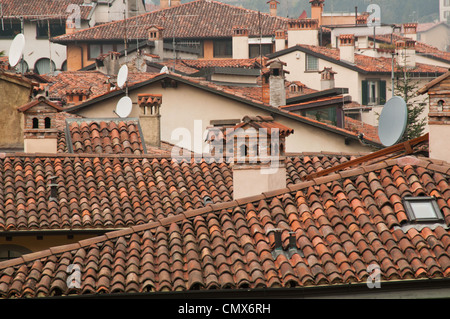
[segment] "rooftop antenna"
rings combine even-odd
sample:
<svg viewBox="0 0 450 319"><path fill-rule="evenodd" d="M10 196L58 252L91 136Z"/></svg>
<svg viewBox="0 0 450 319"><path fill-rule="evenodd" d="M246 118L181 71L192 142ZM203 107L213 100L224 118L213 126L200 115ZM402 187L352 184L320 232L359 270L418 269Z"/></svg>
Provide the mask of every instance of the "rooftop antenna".
<svg viewBox="0 0 450 319"><path fill-rule="evenodd" d="M404 99L398 96L393 96L384 106L379 119L378 135L382 144L386 147L392 146L398 143L405 133L408 119L408 112L407 105Z"/></svg>

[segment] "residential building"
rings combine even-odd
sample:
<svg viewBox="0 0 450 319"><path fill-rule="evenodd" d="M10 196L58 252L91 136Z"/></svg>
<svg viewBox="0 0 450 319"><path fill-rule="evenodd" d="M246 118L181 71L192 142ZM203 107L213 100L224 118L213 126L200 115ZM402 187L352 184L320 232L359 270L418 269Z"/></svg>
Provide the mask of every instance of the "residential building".
<svg viewBox="0 0 450 319"><path fill-rule="evenodd" d="M450 2L447 0L439 0L439 21L442 22L447 22L449 21L450 13Z"/></svg>
<svg viewBox="0 0 450 319"><path fill-rule="evenodd" d="M25 2L10 0L2 0L0 4L1 12L0 45L0 51L4 51L8 55L12 41L19 32L24 34L26 43L23 53L23 58L17 68L22 72L33 71L38 74L45 74L67 69L66 46L50 42L51 38L104 23L145 12L143 1L95 0L63 0L59 1L33 0Z"/></svg>

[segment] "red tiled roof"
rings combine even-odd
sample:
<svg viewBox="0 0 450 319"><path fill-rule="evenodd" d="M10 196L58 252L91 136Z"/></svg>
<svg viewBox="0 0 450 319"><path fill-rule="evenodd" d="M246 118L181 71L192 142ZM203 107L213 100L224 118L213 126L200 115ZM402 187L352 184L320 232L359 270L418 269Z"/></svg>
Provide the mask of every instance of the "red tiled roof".
<svg viewBox="0 0 450 319"><path fill-rule="evenodd" d="M133 154L137 155L146 153L145 144L143 140L140 125L138 120L127 119L109 120L74 119L67 122L69 136L65 138L69 145L69 149L74 153L101 154Z"/></svg>
<svg viewBox="0 0 450 319"><path fill-rule="evenodd" d="M217 203L145 224L109 233L101 236L27 255L0 263L0 296L5 298L51 296L74 294L83 295L125 293L148 293L221 289L294 288L346 285L347 290L350 284L365 284L369 274L368 265L379 265L382 282L398 282L426 279L432 284L436 279L450 277L450 234L446 226L450 223L449 165L410 157L383 161L373 166L366 166L291 186L279 191L225 203ZM445 224L406 228L402 228L408 219L401 198L420 195L435 196L445 219ZM81 273L80 288L69 288L67 267L71 264L78 265ZM275 251L275 228L281 231L281 247ZM289 250L290 234L294 235L295 249Z"/></svg>
<svg viewBox="0 0 450 319"><path fill-rule="evenodd" d="M196 0L166 9L157 10L135 17L126 20L126 28L124 20L105 24L91 28L60 36L52 40L58 43L65 43L73 41L94 40L123 40L126 31L128 39L148 39L147 28L151 25L156 25L164 28L163 38L170 38L174 37L187 39L231 37L233 27L237 25L248 27L249 36L259 36L259 16L261 19L261 29L262 35L272 35L276 29L285 29L288 18L275 17L263 12L259 15L257 11L250 10L211 0Z"/></svg>
<svg viewBox="0 0 450 319"><path fill-rule="evenodd" d="M382 143L381 142L378 135L378 128L369 124L365 123L361 121L355 120L347 116L345 118L345 128L350 131L352 131L358 133L363 133L365 138L375 141L378 143Z"/></svg>
<svg viewBox="0 0 450 319"><path fill-rule="evenodd" d="M367 72L378 72L387 73L392 71L392 59L390 58L380 57L376 58L360 54L355 54L355 59L354 66L362 71ZM336 61L340 61L340 49L335 49L317 46L303 45L298 45L298 46L332 59ZM430 73L441 74L447 72L447 68L440 67L432 65L420 63L416 63L416 67L409 70L408 71L412 73ZM396 72L401 71L396 66L395 71Z"/></svg>
<svg viewBox="0 0 450 319"><path fill-rule="evenodd" d="M64 24L66 18L73 12L66 12L67 8L70 4L76 4L80 6L81 19L86 20L91 12L96 6L82 5L85 0L56 0L58 1L50 0L28 0L24 1L10 0L1 0L2 14L2 18L6 19L10 18L19 20L19 17L23 17L25 20L44 19L48 18L56 20L60 20L63 19L62 23Z"/></svg>

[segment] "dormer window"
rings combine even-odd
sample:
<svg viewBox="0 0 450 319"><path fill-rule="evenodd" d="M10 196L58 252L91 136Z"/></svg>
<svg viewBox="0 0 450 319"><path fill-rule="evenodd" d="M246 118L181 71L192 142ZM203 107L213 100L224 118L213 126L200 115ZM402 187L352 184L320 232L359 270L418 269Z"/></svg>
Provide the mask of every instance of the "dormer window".
<svg viewBox="0 0 450 319"><path fill-rule="evenodd" d="M406 212L410 221L417 223L442 222L444 219L436 200L434 197L406 197L403 201Z"/></svg>

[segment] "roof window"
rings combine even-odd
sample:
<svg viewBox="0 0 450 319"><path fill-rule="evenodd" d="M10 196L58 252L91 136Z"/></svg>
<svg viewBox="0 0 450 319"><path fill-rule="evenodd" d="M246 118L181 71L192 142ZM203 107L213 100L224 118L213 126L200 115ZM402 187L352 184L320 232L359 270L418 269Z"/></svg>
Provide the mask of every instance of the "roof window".
<svg viewBox="0 0 450 319"><path fill-rule="evenodd" d="M405 197L403 200L404 206L409 219L412 222L422 223L431 222L442 222L444 219L436 200L434 197Z"/></svg>

